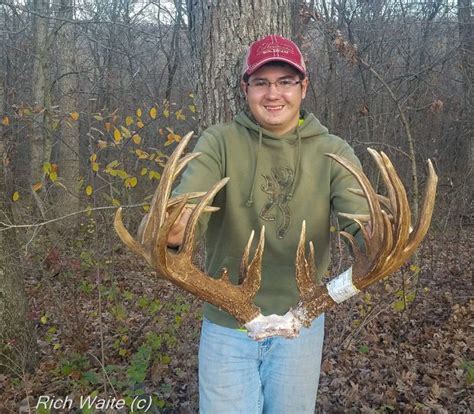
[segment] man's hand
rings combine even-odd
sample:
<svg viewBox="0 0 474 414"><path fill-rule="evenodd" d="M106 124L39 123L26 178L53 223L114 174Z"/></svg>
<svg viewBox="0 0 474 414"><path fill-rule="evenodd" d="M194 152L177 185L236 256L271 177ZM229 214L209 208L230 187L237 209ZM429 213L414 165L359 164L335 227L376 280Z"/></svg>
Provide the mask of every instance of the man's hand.
<svg viewBox="0 0 474 414"><path fill-rule="evenodd" d="M168 236L167 243L169 247L179 247L182 243L186 226L192 212L192 208L184 208L180 215L175 222L170 231Z"/></svg>

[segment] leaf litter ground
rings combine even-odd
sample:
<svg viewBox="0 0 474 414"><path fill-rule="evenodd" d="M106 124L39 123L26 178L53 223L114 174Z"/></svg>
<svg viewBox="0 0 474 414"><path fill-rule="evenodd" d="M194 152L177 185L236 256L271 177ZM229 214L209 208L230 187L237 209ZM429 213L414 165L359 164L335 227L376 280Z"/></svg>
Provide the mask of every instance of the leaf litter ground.
<svg viewBox="0 0 474 414"><path fill-rule="evenodd" d="M64 260L58 251L47 268L49 276L40 280L34 278L28 279L28 289L37 332L40 356L36 372L22 375L20 379L7 375L0 375L0 413L36 412L34 406L40 395L70 396L75 402L82 395L129 397L141 393L153 396L154 412L171 413L197 413L197 356L201 315L199 302L166 282L155 278L134 256L122 250L116 256L113 275L93 268L83 269L73 260ZM445 235L425 241L420 252L420 268L407 266L388 280L379 283L327 313L325 345L316 413L474 413L473 389L474 375L473 348L472 241L467 234L454 237ZM403 285L407 288L404 308ZM416 298L411 292L418 286ZM53 412L72 412L68 410L57 410ZM416 285L414 275L419 276Z"/></svg>

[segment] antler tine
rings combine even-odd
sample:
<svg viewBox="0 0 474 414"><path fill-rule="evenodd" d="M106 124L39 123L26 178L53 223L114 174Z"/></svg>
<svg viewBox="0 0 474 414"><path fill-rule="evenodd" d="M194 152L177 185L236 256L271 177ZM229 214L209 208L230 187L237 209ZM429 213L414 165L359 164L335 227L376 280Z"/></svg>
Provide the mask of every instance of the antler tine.
<svg viewBox="0 0 474 414"><path fill-rule="evenodd" d="M314 278L316 269L314 257L314 248L310 242L310 252L307 259L305 246L306 242L306 223L304 219L302 226L296 256L296 282L302 300L305 300L314 294L314 290L316 286Z"/></svg>
<svg viewBox="0 0 474 414"><path fill-rule="evenodd" d="M369 152L376 163L382 176L384 182L388 193L387 201L394 218L397 214L397 199L396 194L392 185L391 186L391 181L384 164L383 163L382 158L380 154L384 155L384 160L389 158L382 152L379 154L376 150L371 148L367 148L368 152Z"/></svg>
<svg viewBox="0 0 474 414"><path fill-rule="evenodd" d="M180 159L176 168L173 178L173 182L180 173L186 166L190 161L198 157L203 154L200 152L195 152L187 154Z"/></svg>
<svg viewBox="0 0 474 414"><path fill-rule="evenodd" d="M194 133L190 132L184 136L168 160L165 166L158 186L152 199L149 212L143 227L143 231L141 239L141 243L147 243L156 238L156 233L164 221L173 182L176 176L175 171L176 173L177 168L184 167L179 161L180 156L188 144ZM188 162L193 158L189 157L186 162Z"/></svg>
<svg viewBox="0 0 474 414"><path fill-rule="evenodd" d="M186 253L193 251L193 245L196 226L199 218L203 211L207 205L214 197L220 189L226 185L230 178L227 177L220 180L212 186L210 190L201 199L199 203L193 211L189 219L185 232L182 245L181 246L181 250Z"/></svg>
<svg viewBox="0 0 474 414"><path fill-rule="evenodd" d="M336 154L327 154L326 155L338 162L352 174L358 182L362 189L368 202L371 221L371 233L369 238L365 238L367 233L363 233L364 239L366 246L367 255L371 257L376 254L376 248L383 238L383 221L382 212L375 192L370 182L360 169L348 160Z"/></svg>
<svg viewBox="0 0 474 414"><path fill-rule="evenodd" d="M389 213L393 213L393 209L391 204L391 200L387 197L377 194L377 198L380 203ZM347 190L352 193L361 197L365 198L364 192L362 190L353 188L348 188Z"/></svg>
<svg viewBox="0 0 474 414"><path fill-rule="evenodd" d="M122 206L116 212L114 220L114 227L117 233L124 244L128 247L135 253L144 257L150 264L150 258L149 254L145 252L145 251L142 247L142 245L133 238L125 227L122 220Z"/></svg>
<svg viewBox="0 0 474 414"><path fill-rule="evenodd" d="M260 231L259 240L255 252L254 256L249 265L246 266L245 274L242 280L241 284L243 291L247 293L247 296L249 300L253 299L258 291L260 286L261 278L261 272L260 272L262 261L264 248L265 234L265 228L263 225ZM248 257L249 251L247 251L247 247L251 247L248 243L246 249L247 259L246 259L248 263ZM249 238L249 243L251 242L251 238ZM242 263L241 266L242 269Z"/></svg>
<svg viewBox="0 0 474 414"><path fill-rule="evenodd" d="M163 225L165 219L167 206L170 195L173 182L180 160L181 155L191 139L194 132L190 132L184 136L170 157L163 171L158 188L151 205L150 211L158 217L158 225L153 229L156 233L162 224Z"/></svg>
<svg viewBox="0 0 474 414"><path fill-rule="evenodd" d="M388 157L382 151L379 156L372 149L371 153L379 166L380 170L385 169L389 181L386 183L387 187L391 187L396 197L396 206L397 212L394 216L395 242L392 255L397 256L403 249L406 244L410 232L411 222L411 212L406 192L402 182Z"/></svg>
<svg viewBox="0 0 474 414"><path fill-rule="evenodd" d="M239 285L244 280L245 280L248 268L248 260L250 252L250 250L253 240L255 234L255 230L252 230L243 253L240 265L239 276Z"/></svg>
<svg viewBox="0 0 474 414"><path fill-rule="evenodd" d="M429 228L434 208L438 178L432 163L428 158L427 165L428 163L428 178L425 187L423 203L418 219L414 229L410 235L410 238L406 248L407 250L412 251L417 248L420 243L425 236Z"/></svg>

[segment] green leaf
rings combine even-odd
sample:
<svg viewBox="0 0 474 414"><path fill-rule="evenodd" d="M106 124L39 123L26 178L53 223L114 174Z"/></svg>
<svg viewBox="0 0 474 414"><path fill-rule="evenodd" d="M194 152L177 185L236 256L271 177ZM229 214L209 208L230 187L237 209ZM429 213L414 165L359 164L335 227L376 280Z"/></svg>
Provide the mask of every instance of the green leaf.
<svg viewBox="0 0 474 414"><path fill-rule="evenodd" d="M359 346L358 351L361 353L365 354L369 353L369 348L368 346L364 344L364 345Z"/></svg>
<svg viewBox="0 0 474 414"><path fill-rule="evenodd" d="M398 300L400 301L396 301L393 305L394 309L401 312L405 310L405 304L403 300Z"/></svg>

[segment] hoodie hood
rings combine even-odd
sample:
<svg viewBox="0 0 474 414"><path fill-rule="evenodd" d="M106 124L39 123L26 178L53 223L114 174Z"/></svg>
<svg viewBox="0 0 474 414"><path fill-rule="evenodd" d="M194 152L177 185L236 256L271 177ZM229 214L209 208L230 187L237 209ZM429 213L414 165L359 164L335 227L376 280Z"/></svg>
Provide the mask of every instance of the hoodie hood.
<svg viewBox="0 0 474 414"><path fill-rule="evenodd" d="M324 135L328 134L328 129L320 123L320 121L312 114L302 109L300 117L300 123L296 129L292 133L282 136L278 136L262 128L255 120L252 115L246 112L241 112L236 116L235 121L239 124L252 131L259 133L261 131L264 138L277 139L297 139L299 135L302 139L319 135Z"/></svg>
<svg viewBox="0 0 474 414"><path fill-rule="evenodd" d="M264 138L275 140L297 140L297 146L294 159L294 168L295 174L291 188L286 197L286 202L290 202L293 196L296 184L299 177L301 154L301 139L310 137L314 138L315 136L328 134L328 129L322 125L319 121L313 114L309 114L303 109L300 115L300 120L298 125L293 132L282 136L278 136L263 128L257 123L251 114L243 112L236 116L235 121L249 130L258 133L258 146L256 154L256 161L253 176L252 183L246 203L247 207L252 206L257 176L259 169L260 153L262 149L262 143Z"/></svg>

